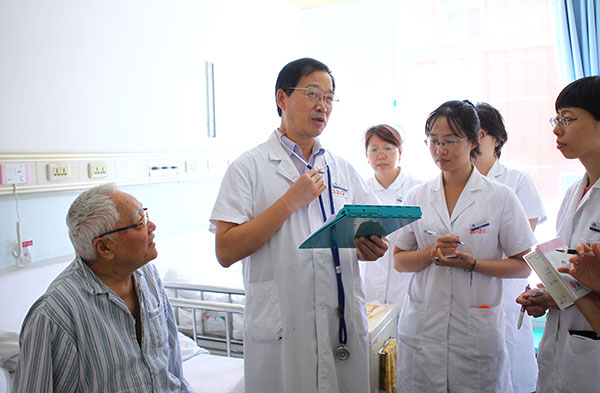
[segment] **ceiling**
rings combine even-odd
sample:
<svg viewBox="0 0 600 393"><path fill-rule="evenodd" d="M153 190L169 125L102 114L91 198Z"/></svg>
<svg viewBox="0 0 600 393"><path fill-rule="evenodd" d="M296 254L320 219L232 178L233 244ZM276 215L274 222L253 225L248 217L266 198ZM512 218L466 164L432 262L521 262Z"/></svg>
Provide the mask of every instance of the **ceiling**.
<svg viewBox="0 0 600 393"><path fill-rule="evenodd" d="M303 9L313 8L330 5L335 4L349 2L354 0L288 0Z"/></svg>

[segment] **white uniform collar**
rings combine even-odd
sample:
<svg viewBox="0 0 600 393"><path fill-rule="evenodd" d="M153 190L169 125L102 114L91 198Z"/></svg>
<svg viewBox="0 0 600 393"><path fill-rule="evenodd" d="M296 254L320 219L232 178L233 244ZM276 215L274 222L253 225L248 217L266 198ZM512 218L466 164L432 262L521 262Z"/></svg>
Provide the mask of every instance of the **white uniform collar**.
<svg viewBox="0 0 600 393"><path fill-rule="evenodd" d="M466 209L474 202L473 192L482 189L483 177L477 170L474 165L472 172L453 210L451 217L448 217L448 212L445 197L443 190L443 182L441 172L437 179L432 180L429 184L430 191L432 192L432 203L434 208L450 230L451 226L451 223Z"/></svg>
<svg viewBox="0 0 600 393"><path fill-rule="evenodd" d="M505 171L504 165L500 164L500 163L498 159L496 159L494 163L488 172L487 177L492 178L496 178L502 176Z"/></svg>
<svg viewBox="0 0 600 393"><path fill-rule="evenodd" d="M280 132L276 129L268 139L266 143L270 160L275 161L279 161L279 164L277 172L279 173L293 183L300 177L299 172L291 158L289 153L283 146L279 139ZM321 165L322 161L318 160L317 159L324 156L325 151L323 148L323 154L317 156L314 164ZM319 164L316 162L319 161Z"/></svg>
<svg viewBox="0 0 600 393"><path fill-rule="evenodd" d="M397 190L401 188L403 183L406 179L406 175L403 172L401 168L400 167L400 171L397 176L387 189L384 188L379 182L376 177L377 176L373 176L373 185L372 187L374 191L386 191Z"/></svg>

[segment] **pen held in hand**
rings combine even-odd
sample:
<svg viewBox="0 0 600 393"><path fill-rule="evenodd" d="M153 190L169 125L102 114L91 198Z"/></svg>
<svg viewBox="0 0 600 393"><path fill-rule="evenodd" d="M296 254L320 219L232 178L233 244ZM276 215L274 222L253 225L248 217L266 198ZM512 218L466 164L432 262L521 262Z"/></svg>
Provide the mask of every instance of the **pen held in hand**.
<svg viewBox="0 0 600 393"><path fill-rule="evenodd" d="M433 231L426 229L425 228L424 233L434 236L439 236L437 237L441 236L437 233ZM460 245L464 245L464 242L463 242L459 240L458 242Z"/></svg>
<svg viewBox="0 0 600 393"><path fill-rule="evenodd" d="M451 259L455 259L459 257L455 254L450 254L443 257L446 257L444 258ZM439 257L434 257L434 260L439 261Z"/></svg>
<svg viewBox="0 0 600 393"><path fill-rule="evenodd" d="M520 311L519 317L518 320L517 329L520 329L522 325L526 308L524 305L522 305ZM526 291L530 290L531 289L529 284L527 284L525 290Z"/></svg>
<svg viewBox="0 0 600 393"><path fill-rule="evenodd" d="M578 255L578 253L576 249L570 248L556 248L555 251L571 255ZM587 252L583 254L586 255L592 256L595 255L591 252Z"/></svg>
<svg viewBox="0 0 600 393"><path fill-rule="evenodd" d="M555 251L563 253L570 254L574 255L578 253L577 252L576 249L568 248L556 248Z"/></svg>

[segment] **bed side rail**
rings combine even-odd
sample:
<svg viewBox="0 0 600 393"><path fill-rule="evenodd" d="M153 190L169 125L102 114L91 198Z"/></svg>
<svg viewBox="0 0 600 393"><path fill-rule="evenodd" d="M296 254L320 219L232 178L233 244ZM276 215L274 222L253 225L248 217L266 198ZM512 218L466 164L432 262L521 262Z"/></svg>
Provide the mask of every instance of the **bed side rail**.
<svg viewBox="0 0 600 393"><path fill-rule="evenodd" d="M245 295L244 289L237 288L223 287L189 283L185 282L165 281L163 284L166 289L171 289L176 293L180 290L185 290L201 292L206 292L227 294L234 295Z"/></svg>
<svg viewBox="0 0 600 393"><path fill-rule="evenodd" d="M243 343L240 337L236 339L233 332L233 323L234 317L243 320L244 306L233 302L232 296L238 297L237 303L239 303L239 296L244 296L244 290L237 288L229 288L180 282L168 282L163 283L170 295L170 301L173 308L178 326L184 333L191 334L199 345L205 346L215 353L223 353L230 357L235 349L235 355L241 355L243 351ZM220 334L209 333L202 325L202 318L208 313L218 313L217 317L224 319L224 328L220 329ZM205 300L205 294L220 294L220 299ZM185 322L185 326L181 326L183 315L191 316L191 321ZM223 294L227 300L223 299Z"/></svg>

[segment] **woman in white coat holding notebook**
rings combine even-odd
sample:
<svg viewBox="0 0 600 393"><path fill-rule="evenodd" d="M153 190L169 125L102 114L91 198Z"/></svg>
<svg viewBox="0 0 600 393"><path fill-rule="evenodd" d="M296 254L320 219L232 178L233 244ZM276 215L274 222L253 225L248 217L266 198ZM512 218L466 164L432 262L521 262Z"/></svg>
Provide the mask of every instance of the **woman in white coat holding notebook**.
<svg viewBox="0 0 600 393"><path fill-rule="evenodd" d="M502 278L527 277L531 271L523 258L535 241L528 220L514 192L506 186L483 177L471 163L478 152L479 134L479 121L474 107L469 101L450 101L443 104L429 115L425 126L426 141L433 159L441 171L440 177L414 187L405 196L405 204L422 206L423 218L401 229L394 238L395 245L394 256L396 270L413 273L401 314L398 331L399 353L398 387L400 392L443 392L478 393L485 392L512 393L509 362L504 339L504 317L502 305ZM503 260L503 253L510 257Z"/></svg>
<svg viewBox="0 0 600 393"><path fill-rule="evenodd" d="M586 170L583 178L568 189L557 216L557 233L569 247L578 247L583 255L584 248L582 243L591 244L600 242L600 106L600 76L594 76L579 79L566 86L555 101L556 117L550 119L556 139L556 146L566 159L578 159ZM546 323L538 354L539 375L536 393L569 393L600 392L600 335L592 328L597 322L600 304L600 295L593 292L580 298L572 305L562 310L558 309L548 293L532 298L533 291L526 291L516 300L527 307L527 312L536 317L543 316L548 308ZM575 262L583 257L579 255L570 259Z"/></svg>
<svg viewBox="0 0 600 393"><path fill-rule="evenodd" d="M409 175L401 168L399 164L402 153L402 139L400 133L389 125L381 124L369 128L366 132L364 137L367 160L374 171L374 176L366 182L384 205L398 205L402 204L404 196L409 189L420 182ZM363 262L359 261L361 273L365 289L366 301L395 304L401 309L411 275L410 273L401 273L395 270L393 264L393 250L388 250L384 256L373 262Z"/></svg>

